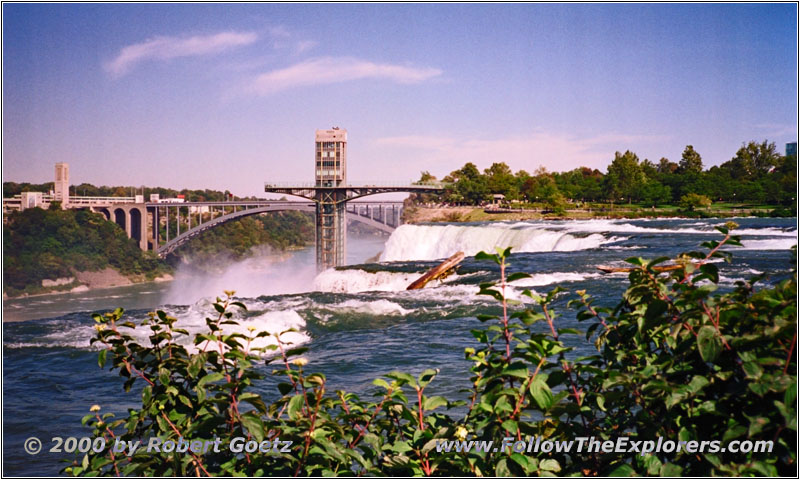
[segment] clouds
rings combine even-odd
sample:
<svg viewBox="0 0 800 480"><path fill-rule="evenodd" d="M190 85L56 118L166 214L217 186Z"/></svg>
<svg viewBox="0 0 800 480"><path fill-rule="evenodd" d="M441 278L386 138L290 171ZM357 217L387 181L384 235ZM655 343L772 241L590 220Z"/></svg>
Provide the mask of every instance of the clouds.
<svg viewBox="0 0 800 480"><path fill-rule="evenodd" d="M441 75L442 71L435 68L421 67L384 63L377 63L366 60L348 57L321 57L307 60L282 69L274 70L257 76L249 85L247 91L259 95L269 95L287 89L296 87L322 85L365 79L381 79L403 84L415 84Z"/></svg>
<svg viewBox="0 0 800 480"><path fill-rule="evenodd" d="M347 56L321 56L307 59L286 67L264 72L250 72L238 82L245 87L238 92L246 95L267 96L291 88L326 85L366 79L381 80L404 84L417 84L441 75L442 71L436 68L414 66L406 64L376 62ZM142 63L167 60L183 57L195 57L216 54L253 44L262 38L256 33L248 32L227 31L209 35L185 36L158 36L142 42L123 47L114 59L104 65L105 70L112 78L119 78L127 74ZM279 26L267 29L262 36L267 44L271 44L274 54L273 61L292 60L318 46L316 41L299 37L286 28Z"/></svg>
<svg viewBox="0 0 800 480"><path fill-rule="evenodd" d="M166 60L174 58L198 56L214 54L253 43L258 39L258 35L252 32L239 32L231 31L202 36L178 37L158 36L144 42L123 47L115 58L104 66L106 71L115 78L123 76L140 63L152 60Z"/></svg>

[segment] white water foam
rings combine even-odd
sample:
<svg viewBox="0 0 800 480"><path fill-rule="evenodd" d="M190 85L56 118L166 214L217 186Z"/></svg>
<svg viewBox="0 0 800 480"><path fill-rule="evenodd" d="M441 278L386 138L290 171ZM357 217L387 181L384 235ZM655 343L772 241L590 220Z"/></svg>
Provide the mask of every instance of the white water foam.
<svg viewBox="0 0 800 480"><path fill-rule="evenodd" d="M591 278L596 278L602 275L598 273L558 272L551 273L544 273L534 274L530 277L516 280L509 284L515 287L531 287L542 286L565 282L580 281Z"/></svg>
<svg viewBox="0 0 800 480"><path fill-rule="evenodd" d="M358 313L382 316L387 316L406 315L414 311L406 309L394 302L385 299L372 301L365 301L352 299L338 304L329 305L328 308L336 309L344 313Z"/></svg>
<svg viewBox="0 0 800 480"><path fill-rule="evenodd" d="M731 247L732 251L739 250L787 250L798 243L796 238L776 238L773 239L742 240L742 247Z"/></svg>
<svg viewBox="0 0 800 480"><path fill-rule="evenodd" d="M273 334L294 328L299 331L282 334L281 340L284 344L301 345L312 340L305 330L306 322L295 310L267 311L260 315L244 318L238 312L233 317L240 325L221 325L222 334L240 333L249 337L266 330L271 336L259 338L250 343L248 350L278 343ZM61 347L97 350L102 348L101 343L89 344L90 340L96 333L93 325L71 323L60 325L58 330L44 335L31 342L19 342L3 346L13 348L36 347L42 348ZM174 329L185 329L190 335L176 334L174 338L175 342L184 346L189 353L195 353L206 348L218 348L214 345L207 347L203 344L196 346L189 340L199 333L208 333L208 327L205 320L207 316L215 315L210 298L205 298L181 312L170 308L163 308L167 314L177 318ZM134 329L120 327L120 332L132 336L140 345L150 345L149 337L152 333L149 327L140 325L143 318L133 318L126 316L125 320L130 320L138 326ZM250 332L247 327L253 327L254 331Z"/></svg>
<svg viewBox="0 0 800 480"><path fill-rule="evenodd" d="M311 338L305 330L306 324L305 320L294 310L285 308L280 310L267 311L255 316L244 316L242 311L235 307L228 309L234 314L232 320L238 321L238 325L221 325L222 333L227 334L238 333L247 336L254 336L261 332L268 332L269 336L259 338L250 343L248 350L277 344L277 339L272 335L295 328L298 332L290 332L281 336L281 340L284 344L291 343L295 346L309 342ZM210 316L217 317L212 306L213 302L211 298L207 297L198 301L183 313L174 312L169 314L177 318L176 327L187 330L192 338L197 333L208 333L208 328L205 318ZM177 341L184 345L190 353L209 348L204 342L195 347L185 336ZM148 333L143 329L137 329L136 336ZM250 313L258 312L249 305ZM248 328L253 328L252 333ZM243 344L247 342L240 340Z"/></svg>
<svg viewBox="0 0 800 480"><path fill-rule="evenodd" d="M715 224L704 224L708 228L685 228L689 226L700 226L701 222L691 224L677 225L673 228L666 228L644 227L617 220L597 219L599 220L576 220L561 224L554 224L562 227L565 231L587 233L591 232L612 233L651 233L674 234L707 234L722 235L713 228L719 226L724 226L724 222ZM745 236L766 236L797 237L797 230L788 230L772 227L765 228L746 228L733 230L731 234Z"/></svg>
<svg viewBox="0 0 800 480"><path fill-rule="evenodd" d="M371 291L402 291L421 276L421 273L411 272L407 273L379 271L374 273L361 270L350 269L346 270L329 269L318 274L313 283L313 290L332 293L357 293Z"/></svg>
<svg viewBox="0 0 800 480"><path fill-rule="evenodd" d="M384 251L381 255L380 261L434 260L447 257L461 250L468 256L473 256L481 251L494 251L495 247L505 248L510 246L516 252L574 251L596 248L604 244L623 240L619 238L606 239L603 235L596 234L580 237L561 231L556 231L537 225L501 224L480 226L446 225L403 225L396 229L388 240Z"/></svg>
<svg viewBox="0 0 800 480"><path fill-rule="evenodd" d="M305 320L296 312L292 310L286 311L275 311L267 312L259 316L240 320L238 325L222 325L223 334L239 333L248 336L254 336L261 332L269 332L269 336L258 338L248 343L244 340L240 339L246 352L272 345L277 345L277 340L274 335L289 329L296 329L296 332L287 332L280 336L280 340L284 345L293 348L311 341L310 335L303 330L306 326ZM187 344L187 348L190 352L199 350L216 349L218 345L212 344L206 345L204 341L195 348ZM262 352L263 355L273 355L272 351ZM250 328L254 329L251 333Z"/></svg>

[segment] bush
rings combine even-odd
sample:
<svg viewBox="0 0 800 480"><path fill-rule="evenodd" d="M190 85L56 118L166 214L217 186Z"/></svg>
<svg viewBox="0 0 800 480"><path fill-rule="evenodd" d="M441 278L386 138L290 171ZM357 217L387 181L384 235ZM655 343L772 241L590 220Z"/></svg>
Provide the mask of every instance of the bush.
<svg viewBox="0 0 800 480"><path fill-rule="evenodd" d="M559 287L542 297L526 290L537 308L515 310L505 294L508 282L527 276L519 272L506 277L510 249L476 256L500 264L500 282L480 285L480 293L494 297L503 305L503 315L477 317L488 326L472 331L479 345L465 350L473 387L465 402L425 394L438 372L427 369L417 377L395 371L373 382L380 391L372 401L339 390L332 394L324 375L305 372L304 348L293 348L276 335L273 344L265 344L266 333L260 333L233 319L232 308L246 308L228 293L214 304L216 315L207 319L208 332L192 336L193 352L175 340L189 333L175 327L175 320L159 310L138 326L123 320L123 310L95 316L100 367L109 362L125 379L125 390L141 384L142 409L130 410L126 419L116 419L96 406L83 420L97 437L125 441L222 439L219 453L138 453L89 452L64 470L71 475L386 475L670 475L793 475L796 470L796 274L778 285L756 292L754 286L761 277L738 283L733 293L715 293L719 273L711 258L729 258L719 247L739 242L723 227L724 240L705 243L706 253L693 252L677 258L680 269L660 273L655 267L667 260L631 258L630 286L614 309L594 307L592 298L581 290L570 303L587 332L561 327L551 302L563 291ZM606 453L600 449L577 451L577 438L626 442L652 450L657 441L685 443L679 451ZM280 398L270 405L250 389L263 375L254 367L268 355L267 363L277 362ZM724 448L730 441L772 442L772 453L735 453L705 446L702 452L688 453L701 443L718 440ZM541 441L572 441L572 452L517 453L509 446L536 436ZM233 453L227 445L235 437L270 443L270 452ZM455 441L465 448L469 442L493 441L497 451L441 451ZM597 353L580 359L568 355L582 338L593 343ZM151 330L149 345L139 345L127 332L136 327ZM274 451L275 441L292 442L289 452Z"/></svg>
<svg viewBox="0 0 800 480"><path fill-rule="evenodd" d="M697 194L693 193L689 193L681 197L679 204L680 208L686 211L690 212L694 211L699 208L707 208L711 206L712 202L710 198L704 195Z"/></svg>

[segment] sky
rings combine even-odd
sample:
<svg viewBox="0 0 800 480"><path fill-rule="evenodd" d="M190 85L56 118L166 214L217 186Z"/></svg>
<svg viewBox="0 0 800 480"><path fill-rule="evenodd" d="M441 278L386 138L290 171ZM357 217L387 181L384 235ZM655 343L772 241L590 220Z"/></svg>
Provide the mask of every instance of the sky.
<svg viewBox="0 0 800 480"><path fill-rule="evenodd" d="M753 140L775 142L779 153L798 136L797 4L790 4L24 4L2 4L2 172L4 181L51 182L56 162L69 162L72 184L126 185L228 190L237 195L263 196L263 182L313 182L315 130L338 126L348 130L348 181L377 183L418 179L423 170L440 178L470 161L482 169L504 161L513 169L563 171L583 166L605 170L617 151L633 150L641 159L678 161L686 145L693 145L707 167L729 161L743 143Z"/></svg>

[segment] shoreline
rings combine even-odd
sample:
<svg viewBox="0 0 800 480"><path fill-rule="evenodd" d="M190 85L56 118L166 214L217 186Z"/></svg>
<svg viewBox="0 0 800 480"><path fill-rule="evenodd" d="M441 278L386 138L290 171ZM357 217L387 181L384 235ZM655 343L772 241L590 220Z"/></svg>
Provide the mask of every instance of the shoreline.
<svg viewBox="0 0 800 480"><path fill-rule="evenodd" d="M414 206L408 207L408 213L404 219L404 223L411 224L434 223L456 223L535 220L544 221L580 220L651 219L666 219L685 218L689 219L736 218L759 218L753 212L769 211L762 209L735 209L728 211L713 210L707 211L698 211L699 215L689 215L672 209L668 210L660 209L656 210L642 209L634 211L621 209L617 211L577 209L570 209L563 215L544 213L540 210L490 209L486 207L441 207Z"/></svg>
<svg viewBox="0 0 800 480"><path fill-rule="evenodd" d="M129 283L115 283L105 284L101 282L94 285L82 283L69 290L56 290L45 292L29 294L25 293L14 296L10 296L4 292L3 295L3 301L10 301L49 296L57 295L76 294L90 292L94 292L100 290L107 290L136 285L142 285L150 283L166 283L174 281L174 276L169 273L165 273L151 280L137 281L131 279L120 274L114 270L120 276L126 279ZM82 271L77 276L88 273ZM96 274L99 272L87 272L92 274ZM3 322L7 321L4 318Z"/></svg>

